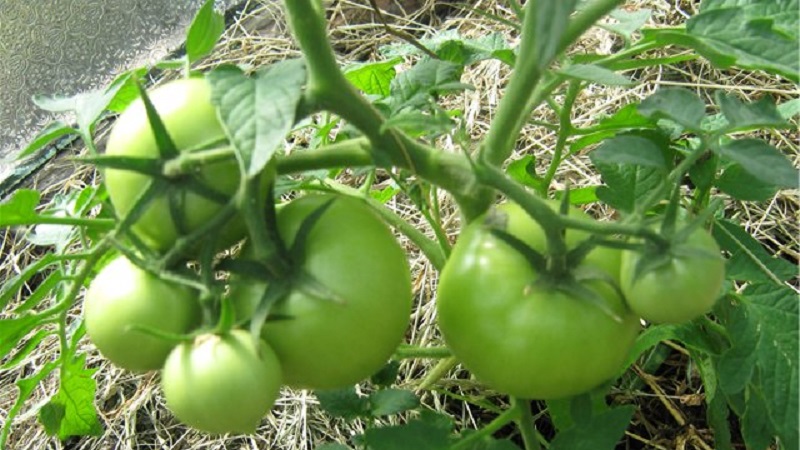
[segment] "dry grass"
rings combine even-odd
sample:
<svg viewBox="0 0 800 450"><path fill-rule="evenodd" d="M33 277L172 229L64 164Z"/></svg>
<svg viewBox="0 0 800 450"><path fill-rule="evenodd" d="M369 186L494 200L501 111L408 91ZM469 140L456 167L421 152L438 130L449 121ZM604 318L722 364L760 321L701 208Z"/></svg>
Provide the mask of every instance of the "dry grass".
<svg viewBox="0 0 800 450"><path fill-rule="evenodd" d="M271 413L265 418L256 435L248 437L211 437L184 427L166 409L155 374L134 375L110 366L84 339L81 350L88 353L88 365L96 369L97 403L104 428L102 436L74 439L61 443L47 437L36 421L36 410L58 387L54 375L41 384L14 424L9 449L67 448L72 449L312 449L323 441L347 442L352 435L363 431L364 423L333 420L321 412L312 392L286 390ZM653 375L641 373L635 388L612 395L614 401L638 404L640 409L627 433L627 448L714 449L713 436L704 419L702 392L696 375L686 375L686 353L676 349L659 372ZM586 126L626 104L643 98L662 86L685 86L710 99L713 91L721 89L752 100L768 93L781 101L798 96L795 87L761 74L716 70L701 61L683 65L640 70L632 74L639 83L635 88L588 87L580 96L574 112L575 125ZM215 54L202 64L208 68L224 62L256 66L298 55L276 6L266 0L251 0L227 31ZM786 191L761 204L726 203L726 215L738 221L775 253L796 263L800 255L797 192ZM360 2L341 0L333 8L331 33L343 62L375 58L379 46L398 41L375 22L375 16ZM447 107L464 110L464 125L470 137L477 141L485 134L509 73L498 61L486 61L469 69L462 80L476 87L462 95L446 99ZM463 370L452 370L434 389L420 392L425 406L451 414L459 427L479 427L495 414L469 401L486 394L488 405L504 406L505 399L479 388ZM518 38L513 30L485 17L463 10L446 18L436 12L433 0L419 1L405 14L397 7L388 15L396 29L421 37L442 29L457 29L464 36L475 37L501 30L513 44ZM398 237L408 251L413 274L416 305L407 339L416 345L440 344L433 305L437 273L414 246L402 236ZM47 339L17 369L0 373L0 424L17 398L14 382L35 372L59 353L57 339ZM42 190L47 197L99 182L94 171L59 160L66 170L49 167L34 180L32 187ZM2 230L0 280L6 280L37 259L43 250L31 246L12 230ZM652 8L652 26L681 23L695 9L694 3L653 0L628 1L629 8ZM556 135L543 127L527 126L521 137L515 157L532 153L544 166L550 159ZM601 181L583 153L567 159L556 176L556 187L595 185ZM403 361L399 386L414 389L432 366L428 360ZM595 28L581 42L579 46L609 53L619 44L612 34ZM766 136L799 166L800 153L796 134L771 132ZM451 199L442 193L438 196L447 233L454 238L459 230L457 211ZM388 206L411 222L430 232L421 214L399 195ZM474 8L508 18L512 14L496 1L477 0ZM552 111L544 105L535 112L536 119L555 122ZM608 218L612 211L594 205L588 210L598 218ZM461 151L451 140L441 140L444 151ZM76 307L73 318L77 320L80 310Z"/></svg>

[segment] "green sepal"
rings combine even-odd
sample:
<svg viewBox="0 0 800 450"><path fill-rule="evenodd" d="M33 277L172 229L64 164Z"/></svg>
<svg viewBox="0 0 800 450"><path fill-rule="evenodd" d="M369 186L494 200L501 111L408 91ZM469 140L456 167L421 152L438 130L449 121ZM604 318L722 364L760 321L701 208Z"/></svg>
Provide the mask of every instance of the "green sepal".
<svg viewBox="0 0 800 450"><path fill-rule="evenodd" d="M259 339L263 326L266 322L273 305L280 300L287 296L291 291L290 283L283 280L277 280L265 286L264 292L250 319L250 332L254 339Z"/></svg>
<svg viewBox="0 0 800 450"><path fill-rule="evenodd" d="M154 178L149 180L145 188L135 200L134 205L119 224L117 228L118 232L127 232L130 228L141 216L145 211L147 207L153 200L167 191L169 187L167 181Z"/></svg>
<svg viewBox="0 0 800 450"><path fill-rule="evenodd" d="M502 241L511 247L526 259L526 260L537 273L544 273L547 269L547 260L545 256L527 245L523 241L501 229L495 228L490 228L489 231L493 236Z"/></svg>
<svg viewBox="0 0 800 450"><path fill-rule="evenodd" d="M140 80L136 79L135 82L143 102L149 123L154 135L161 160L167 160L177 157L179 153L175 144L167 131L163 122L157 112Z"/></svg>
<svg viewBox="0 0 800 450"><path fill-rule="evenodd" d="M603 313L616 322L621 323L623 322L623 318L612 309L601 295L595 291L585 286L576 280L560 283L556 285L556 289L570 296L587 302L587 303L600 309Z"/></svg>
<svg viewBox="0 0 800 450"><path fill-rule="evenodd" d="M306 217L301 224L296 234L293 242L289 250L292 260L298 263L302 261L304 257L307 238L310 234L312 229L336 199L332 198L321 205Z"/></svg>
<svg viewBox="0 0 800 450"><path fill-rule="evenodd" d="M159 159L149 158L112 155L96 155L92 156L84 156L72 159L79 163L83 163L92 164L98 167L130 171L147 175L155 178L162 177L162 163Z"/></svg>
<svg viewBox="0 0 800 450"><path fill-rule="evenodd" d="M190 342L197 336L197 332L186 334L182 334L170 333L153 327L136 324L132 324L127 327L128 330L141 332L150 336L167 341L178 343Z"/></svg>
<svg viewBox="0 0 800 450"><path fill-rule="evenodd" d="M342 305L346 304L346 300L328 287L312 275L301 268L294 274L293 279L292 287L297 290L310 297L323 301L330 301Z"/></svg>

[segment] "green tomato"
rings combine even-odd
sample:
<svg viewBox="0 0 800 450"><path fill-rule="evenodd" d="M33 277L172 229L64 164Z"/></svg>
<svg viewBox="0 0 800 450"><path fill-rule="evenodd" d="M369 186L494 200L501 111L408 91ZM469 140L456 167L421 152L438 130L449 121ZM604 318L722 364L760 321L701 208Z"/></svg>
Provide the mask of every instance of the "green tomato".
<svg viewBox="0 0 800 450"><path fill-rule="evenodd" d="M607 282L595 281L582 283L613 315L582 297L567 293L536 272L519 252L492 234L482 217L469 224L460 237L440 277L437 298L437 310L440 329L447 344L456 356L480 381L501 392L526 399L555 399L573 396L588 391L619 374L640 329L638 319L628 311L619 295ZM531 245L541 245L544 240L542 228L517 206L509 204L502 207L495 215L506 216L506 232ZM591 257L584 264L594 269L605 269L593 265ZM567 242L571 241L568 231Z"/></svg>
<svg viewBox="0 0 800 450"><path fill-rule="evenodd" d="M625 251L622 258L621 275L621 287L630 308L644 319L653 323L669 323L676 324L688 322L701 316L710 311L718 298L725 276L725 260L721 257L719 248L713 237L705 230L698 228L682 243L673 248L672 255L665 260L664 264L650 271L637 275L636 267L643 258L650 258L654 256L632 251Z"/></svg>
<svg viewBox="0 0 800 450"><path fill-rule="evenodd" d="M272 349L263 342L256 342L247 331L235 330L227 334L221 335L208 334L199 336L195 341L179 345L170 354L164 366L161 377L161 385L167 405L179 420L194 428L213 434L236 433L254 433L263 416L271 409L278 395L281 384L281 372L278 360Z"/></svg>
<svg viewBox="0 0 800 450"><path fill-rule="evenodd" d="M225 139L225 132L217 117L217 112L211 101L211 89L208 82L200 77L173 81L156 88L148 94L175 145L181 153ZM142 158L159 158L159 151L141 99L136 99L118 118L109 136L106 151L107 155ZM133 231L153 248L160 251L170 248L181 234L175 221L170 212L170 203L167 195L160 195L148 206L143 214L132 226ZM126 215L133 207L151 179L148 175L126 170L106 169L103 174L110 199L119 217ZM194 193L181 187L173 186L177 196L182 199L182 207L177 207L185 224L185 232L190 232L205 224L219 212L223 204ZM228 197L235 193L239 185L239 168L234 160L208 163L195 175L200 182ZM225 227L221 239L221 245L229 245L244 237L245 229L242 220L237 218Z"/></svg>
<svg viewBox="0 0 800 450"><path fill-rule="evenodd" d="M374 374L386 363L402 340L408 326L412 304L410 276L406 255L387 226L363 202L349 197L326 195L309 195L293 201L277 213L278 230L284 242L291 245L304 219L329 200L334 201L314 225L307 238L302 260L296 262L302 270L313 277L339 298L335 299L315 297L295 286L287 296L274 305L270 313L282 319L267 321L261 335L274 349L280 359L286 384L295 388L332 389L350 386ZM231 298L240 318L249 318L264 291L265 284L246 281L234 285Z"/></svg>
<svg viewBox="0 0 800 450"><path fill-rule="evenodd" d="M200 324L201 312L196 293L187 288L162 280L138 267L121 255L104 267L91 283L86 293L84 303L84 318L87 334L102 355L121 368L137 372L160 369L175 344L171 341L156 337L132 327L138 325L173 334L189 333Z"/></svg>

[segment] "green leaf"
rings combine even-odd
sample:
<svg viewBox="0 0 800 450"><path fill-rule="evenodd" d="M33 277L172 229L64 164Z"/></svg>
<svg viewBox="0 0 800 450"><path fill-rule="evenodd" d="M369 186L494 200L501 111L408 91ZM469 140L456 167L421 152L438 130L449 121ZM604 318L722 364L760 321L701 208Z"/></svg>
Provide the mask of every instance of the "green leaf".
<svg viewBox="0 0 800 450"><path fill-rule="evenodd" d="M98 420L94 404L96 384L92 376L97 369L85 369L86 354L82 354L66 363L62 366L59 392L39 411L39 418L47 433L52 436L57 436L62 440L72 436L102 435L102 426Z"/></svg>
<svg viewBox="0 0 800 450"><path fill-rule="evenodd" d="M721 175L716 181L715 184L720 190L739 200L746 201L764 201L772 197L778 191L778 187L764 182L749 173L739 164L731 164Z"/></svg>
<svg viewBox="0 0 800 450"><path fill-rule="evenodd" d="M765 128L788 128L790 125L781 115L771 98L765 97L755 102L745 104L732 95L727 95L718 90L716 100L721 109L722 113L727 120L726 133Z"/></svg>
<svg viewBox="0 0 800 450"><path fill-rule="evenodd" d="M542 178L536 174L536 160L534 155L525 155L523 157L508 164L506 171L511 178L524 185L536 189L541 188L542 182Z"/></svg>
<svg viewBox="0 0 800 450"><path fill-rule="evenodd" d="M740 164L745 171L763 183L768 183L779 187L792 188L798 188L798 171L786 157L778 149L759 139L738 139L721 146L717 151L721 156Z"/></svg>
<svg viewBox="0 0 800 450"><path fill-rule="evenodd" d="M20 379L15 383L18 389L18 396L14 404L7 413L4 419L4 423L0 435L0 449L4 449L11 428L15 419L39 383L51 373L58 365L56 361L51 361L43 366L43 367L32 375L26 378Z"/></svg>
<svg viewBox="0 0 800 450"><path fill-rule="evenodd" d="M636 409L634 405L630 405L607 410L599 414L593 415L586 423L581 423L558 434L551 444L549 450L613 450L627 428Z"/></svg>
<svg viewBox="0 0 800 450"><path fill-rule="evenodd" d="M445 30L439 32L430 38L421 39L420 43L426 48L435 53L440 59L464 66L488 59L496 59L513 66L515 59L514 53L501 33L493 33L474 39L465 38L459 34L457 30ZM419 49L412 45L405 43L382 47L380 50L383 55L389 57L405 57L411 55L418 55L422 53Z"/></svg>
<svg viewBox="0 0 800 450"><path fill-rule="evenodd" d="M753 319L751 311L744 305L738 303L728 307L729 315L723 323L729 334L731 342L731 348L721 354L716 362L719 381L719 386L725 394L732 395L743 391L751 379L756 366L757 355L755 354L759 338L758 323Z"/></svg>
<svg viewBox="0 0 800 450"><path fill-rule="evenodd" d="M369 63L364 63L349 67L345 72L345 77L357 88L366 94L387 97L390 93L391 82L395 78L396 74L395 66L402 62L402 58L392 58L391 60Z"/></svg>
<svg viewBox="0 0 800 450"><path fill-rule="evenodd" d="M212 102L217 105L228 136L245 168L248 177L256 177L272 158L275 153L282 145L284 139L295 123L297 110L306 80L305 64L302 60L296 59L279 62L260 71L253 77L248 77L238 68L231 66L222 66L209 73L208 77L212 84Z"/></svg>
<svg viewBox="0 0 800 450"><path fill-rule="evenodd" d="M382 367L378 372L371 376L370 380L374 385L382 387L388 387L395 383L399 372L400 365L399 361L392 360Z"/></svg>
<svg viewBox="0 0 800 450"><path fill-rule="evenodd" d="M119 85L116 93L107 105L107 109L114 112L121 113L136 99L140 97L138 86L138 80L144 78L147 73L147 68L141 67L123 73L117 76L110 86Z"/></svg>
<svg viewBox="0 0 800 450"><path fill-rule="evenodd" d="M756 282L772 281L776 279L780 281L785 281L797 275L797 267L785 259L774 257L768 252L758 240L736 223L723 219L718 219L713 230L714 237L722 249L730 254L726 264L726 277L732 280Z"/></svg>
<svg viewBox="0 0 800 450"><path fill-rule="evenodd" d="M633 33L641 28L649 19L652 12L650 9L644 8L633 11L629 11L617 8L610 13L610 17L618 22L598 25L608 30L616 33L630 40Z"/></svg>
<svg viewBox="0 0 800 450"><path fill-rule="evenodd" d="M445 114L441 113L437 114L428 114L416 109L406 109L392 116L383 123L382 130L394 127L401 130L414 137L429 136L437 136L449 133L454 128L455 124L453 120Z"/></svg>
<svg viewBox="0 0 800 450"><path fill-rule="evenodd" d="M87 135L91 134L96 122L114 99L118 91L125 85L125 80L131 75L128 73L122 75L106 88L77 94L71 97L56 96L52 97L34 95L33 102L42 109L52 112L75 112L77 116L77 121L79 129Z"/></svg>
<svg viewBox="0 0 800 450"><path fill-rule="evenodd" d="M599 201L596 192L598 186L588 186L569 190L569 204L577 206L593 203ZM555 198L558 200L562 199L566 191L561 190L555 192Z"/></svg>
<svg viewBox="0 0 800 450"><path fill-rule="evenodd" d="M800 2L797 0L704 0L701 4L700 11L705 12L710 10L734 7L738 8L745 17L752 18L768 18L772 20L776 29L780 30L780 32L797 40L800 29L800 16L797 14L800 9Z"/></svg>
<svg viewBox="0 0 800 450"><path fill-rule="evenodd" d="M21 189L15 192L13 196L0 204L0 226L5 227L23 225L35 224L38 216L35 210L38 205L40 198L39 192L35 190Z"/></svg>
<svg viewBox="0 0 800 450"><path fill-rule="evenodd" d="M12 356L8 357L2 365L0 365L0 371L8 370L13 368L25 361L26 357L32 353L44 339L54 333L50 330L44 329L39 329L33 336L26 340L25 344L16 352Z"/></svg>
<svg viewBox="0 0 800 450"><path fill-rule="evenodd" d="M656 128L656 122L640 113L638 104L633 103L626 105L610 116L601 118L596 126L591 128L596 131L605 130L619 130L649 128Z"/></svg>
<svg viewBox="0 0 800 450"><path fill-rule="evenodd" d="M458 91L471 88L471 86L460 82L463 66L447 61L427 59L419 62L412 68L399 74L392 82L390 88L391 95L389 99L389 104L393 113L405 108L421 107L429 103L431 97L447 91Z"/></svg>
<svg viewBox="0 0 800 450"><path fill-rule="evenodd" d="M741 430L747 450L766 450L774 442L774 429L769 419L768 412L768 407L762 393L757 388L749 388L747 394L747 408L744 415L741 418Z"/></svg>
<svg viewBox="0 0 800 450"><path fill-rule="evenodd" d="M403 425L399 425L368 429L364 434L364 440L370 450L449 450L451 442L450 437L451 426L443 427L442 423L421 419L414 419Z"/></svg>
<svg viewBox="0 0 800 450"><path fill-rule="evenodd" d="M599 199L610 206L624 212L632 212L645 198L649 197L652 192L659 191L665 192L667 171L659 168L617 164L595 164L606 186L597 187L596 194Z"/></svg>
<svg viewBox="0 0 800 450"><path fill-rule="evenodd" d="M225 22L224 17L215 10L214 6L215 0L206 0L195 16L188 30L186 41L186 53L190 63L194 62L211 52L224 31L225 27Z"/></svg>
<svg viewBox="0 0 800 450"><path fill-rule="evenodd" d="M746 9L734 7L705 10L687 21L686 28L688 33L716 52L724 54L734 58L738 66L749 69L760 69L783 76L794 82L800 81L800 60L797 56L797 40L774 27L774 20L770 17L750 17ZM781 2L786 9L797 14L796 2ZM695 47L697 51L705 56L704 52L705 48Z"/></svg>
<svg viewBox="0 0 800 450"><path fill-rule="evenodd" d="M714 431L714 436L715 450L733 450L729 416L730 411L724 396L720 395L706 396L707 406L706 415L709 423Z"/></svg>
<svg viewBox="0 0 800 450"><path fill-rule="evenodd" d="M573 79L581 80L601 85L620 86L630 86L635 84L631 79L623 75L618 74L611 70L600 66L588 64L573 64L560 69L559 73Z"/></svg>
<svg viewBox="0 0 800 450"><path fill-rule="evenodd" d="M747 307L760 332L756 353L760 384L770 417L785 448L798 448L798 422L800 418L798 411L798 402L800 398L800 391L798 387L798 357L800 353L798 325L798 297L796 292L787 286L770 284L751 284L742 293L749 301Z"/></svg>
<svg viewBox="0 0 800 450"><path fill-rule="evenodd" d="M639 104L638 111L646 117L656 119L665 118L677 123L691 130L700 130L703 119L705 115L705 105L701 99L695 94L687 89L679 88L661 88L654 94L648 97Z"/></svg>
<svg viewBox="0 0 800 450"><path fill-rule="evenodd" d="M693 49L704 57L715 66L719 68L727 68L733 66L737 60L734 56L724 53L712 46L703 39L687 34L686 29L648 29L642 30L643 39L638 43L642 45L654 42L663 47L672 45Z"/></svg>
<svg viewBox="0 0 800 450"><path fill-rule="evenodd" d="M607 140L590 154L590 158L595 165L624 164L666 169L667 164L664 154L666 141L654 139L648 136L637 134L624 134Z"/></svg>
<svg viewBox="0 0 800 450"><path fill-rule="evenodd" d="M407 390L397 389L385 389L377 391L369 396L371 415L374 417L379 417L397 414L403 412L417 408L420 404L419 399L413 392Z"/></svg>
<svg viewBox="0 0 800 450"><path fill-rule="evenodd" d="M315 394L320 403L320 407L330 415L350 420L361 417L369 417L370 413L370 406L368 397L359 396L356 392L354 387L336 390L315 391Z"/></svg>
<svg viewBox="0 0 800 450"><path fill-rule="evenodd" d="M66 124L61 121L54 121L49 124L36 135L32 140L17 156L18 160L34 153L60 137L73 134L78 134L79 131Z"/></svg>

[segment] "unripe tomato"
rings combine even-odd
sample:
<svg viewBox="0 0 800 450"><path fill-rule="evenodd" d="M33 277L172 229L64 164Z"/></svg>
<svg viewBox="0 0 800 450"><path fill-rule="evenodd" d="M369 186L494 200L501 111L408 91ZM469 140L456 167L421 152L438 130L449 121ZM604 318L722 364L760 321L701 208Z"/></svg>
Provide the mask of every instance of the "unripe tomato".
<svg viewBox="0 0 800 450"><path fill-rule="evenodd" d="M350 386L374 374L386 363L402 340L409 322L412 303L410 275L406 255L385 223L360 201L348 197L328 195L309 195L293 201L279 210L277 217L279 233L287 244L293 243L303 220L328 201L334 201L314 225L307 239L299 267L336 295L338 299L320 298L295 286L288 296L274 304L271 313L282 319L268 321L263 328L262 336L278 355L284 372L284 382L291 387L318 389L332 389ZM230 296L240 318L248 318L258 303L265 288L263 283L243 281L234 285Z"/></svg>
<svg viewBox="0 0 800 450"><path fill-rule="evenodd" d="M165 281L139 268L126 258L120 256L104 267L91 283L86 293L84 303L84 317L87 334L102 355L121 368L138 372L160 369L175 343L131 328L139 325L174 334L186 334L200 324L201 312L196 293L185 287Z"/></svg>
<svg viewBox="0 0 800 450"><path fill-rule="evenodd" d="M459 360L481 381L500 392L526 399L554 399L572 396L585 392L612 378L619 373L640 329L639 321L627 308L615 289L604 281L581 282L580 286L594 295L607 311L573 292L560 289L556 280L547 279L535 271L522 254L492 233L482 217L475 220L463 231L440 277L436 302L440 329L447 344ZM543 229L518 206L508 203L492 214L505 216L505 231L537 250L544 250ZM595 270L619 271L613 259L597 265L592 261L598 258L590 254L583 264ZM567 232L567 245L577 243Z"/></svg>
<svg viewBox="0 0 800 450"><path fill-rule="evenodd" d="M213 434L234 433L253 433L263 417L272 407L279 393L281 382L281 372L278 360L271 348L262 341L256 342L248 331L234 330L227 334L221 335L209 334L201 335L192 342L181 344L171 352L162 370L161 384L168 407L181 421L194 428Z"/></svg>
<svg viewBox="0 0 800 450"><path fill-rule="evenodd" d="M225 138L225 133L211 101L211 87L204 78L192 78L169 82L152 90L148 95L179 152L184 152ZM109 136L106 151L107 155L155 159L159 157L159 151L141 99L137 99L119 116ZM171 213L168 196L162 195L155 199L133 225L132 230L156 250L165 250L172 246L180 234ZM151 180L148 175L126 170L106 169L104 173L106 185L111 202L120 218L128 213ZM182 199L182 207L178 208L184 219L187 233L197 229L217 214L223 205L183 188L172 187ZM208 163L195 175L200 182L229 198L239 187L239 170L235 160ZM244 237L245 227L238 217L225 227L221 240L223 245L228 245Z"/></svg>
<svg viewBox="0 0 800 450"><path fill-rule="evenodd" d="M698 227L685 242L672 249L672 254L664 265L653 270L640 274L635 273L640 260L653 256L632 251L625 251L622 258L621 275L621 287L630 308L644 319L654 323L668 323L677 324L687 322L697 318L710 311L719 296L725 276L725 260L721 257L719 248L712 235Z"/></svg>

